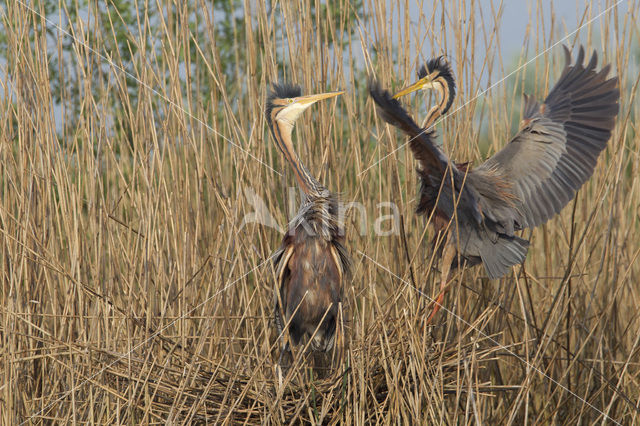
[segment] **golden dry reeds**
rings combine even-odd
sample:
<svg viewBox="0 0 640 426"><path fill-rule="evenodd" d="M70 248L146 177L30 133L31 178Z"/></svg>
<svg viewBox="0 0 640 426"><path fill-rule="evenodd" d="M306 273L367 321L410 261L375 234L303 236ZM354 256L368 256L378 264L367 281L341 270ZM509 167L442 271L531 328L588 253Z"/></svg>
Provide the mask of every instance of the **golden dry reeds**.
<svg viewBox="0 0 640 426"><path fill-rule="evenodd" d="M16 0L1 5L3 58L0 62L0 249L2 273L0 292L0 418L3 424L229 424L233 423L396 424L638 424L640 417L640 149L638 96L638 1L577 4L578 30L563 23L546 2L535 2L519 11L529 17L523 48L516 58L504 55L499 26L507 19L499 2L399 2L387 1L215 2L122 2L111 0L37 2ZM436 292L437 274L425 218L415 216L415 164L402 136L378 119L365 87L368 76L393 89L413 80L416 67L429 56L445 53L452 59L459 90L453 113L438 128L442 143L455 160L477 162L507 144L520 117L522 86L541 100L558 76L564 61L557 41L573 46L583 43L620 76L621 101L618 123L592 178L558 217L524 236L533 242L526 262L500 281L489 281L480 267L457 271L455 285L433 327L424 327L425 307ZM344 352L323 378L298 363L285 378L275 374L279 348L272 322L273 269L270 260L283 234L251 219L258 197L280 227L286 228L294 180L269 137L263 111L268 84L285 79L301 84L306 93L346 89L339 101L320 104L300 118L294 137L302 159L327 187L364 207L350 209L346 222L348 248L354 259L353 275L344 292ZM402 219L388 236L376 231L376 218L393 213L392 202ZM417 115L424 114L424 98L417 96L410 108ZM392 220L379 220L382 232L391 230Z"/></svg>

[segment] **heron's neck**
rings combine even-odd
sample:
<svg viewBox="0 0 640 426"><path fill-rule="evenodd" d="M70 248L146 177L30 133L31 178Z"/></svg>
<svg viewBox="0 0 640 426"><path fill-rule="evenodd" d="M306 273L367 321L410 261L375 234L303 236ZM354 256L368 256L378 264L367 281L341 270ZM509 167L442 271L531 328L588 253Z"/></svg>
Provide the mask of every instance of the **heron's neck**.
<svg viewBox="0 0 640 426"><path fill-rule="evenodd" d="M442 116L442 112L445 108L451 95L448 85L442 83L439 81L434 84L434 87L437 91L440 97L440 100L438 104L433 106L429 111L422 124L422 128L428 129L434 124L436 120Z"/></svg>
<svg viewBox="0 0 640 426"><path fill-rule="evenodd" d="M326 189L310 174L308 170L299 158L293 147L291 138L293 127L293 123L287 120L280 120L276 119L272 129L276 142L280 150L293 169L295 177L305 194L313 196L321 196Z"/></svg>

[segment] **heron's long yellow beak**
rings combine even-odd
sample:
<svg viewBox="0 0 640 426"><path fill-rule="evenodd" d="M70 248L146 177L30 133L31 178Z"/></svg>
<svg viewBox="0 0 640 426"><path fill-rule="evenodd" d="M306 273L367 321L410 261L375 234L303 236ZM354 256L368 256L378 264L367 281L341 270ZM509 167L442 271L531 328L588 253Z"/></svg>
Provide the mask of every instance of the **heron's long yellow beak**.
<svg viewBox="0 0 640 426"><path fill-rule="evenodd" d="M422 89L428 89L433 87L432 82L432 75L428 75L401 90L392 97L396 99Z"/></svg>
<svg viewBox="0 0 640 426"><path fill-rule="evenodd" d="M324 99L328 99L334 97L344 94L344 91L340 91L338 92L329 92L325 93L317 94L302 96L298 98L298 102L303 105L310 105L316 102Z"/></svg>

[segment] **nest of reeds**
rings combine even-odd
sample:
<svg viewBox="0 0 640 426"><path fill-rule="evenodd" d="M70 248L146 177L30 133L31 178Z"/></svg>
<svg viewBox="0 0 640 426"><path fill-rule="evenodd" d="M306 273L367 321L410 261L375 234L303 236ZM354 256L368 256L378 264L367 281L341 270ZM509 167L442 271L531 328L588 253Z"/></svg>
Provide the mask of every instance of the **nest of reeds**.
<svg viewBox="0 0 640 426"><path fill-rule="evenodd" d="M335 360L329 371L320 372L307 366L308 357L297 356L296 361L283 376L278 376L277 357L269 353L263 358L236 356L234 362L229 358L207 359L168 339L156 339L148 345L161 346L138 351L136 355L124 356L101 350L93 351L91 367L102 374L91 379L109 394L119 396L128 409L122 410L119 421L215 424L225 423L261 424L306 422L328 424L359 419L369 423L393 415L394 411L407 413L407 406L421 417L436 420L444 415L442 411L448 403L461 404L460 395L479 393L499 393L509 390L509 386L494 386L487 379L492 363L503 348L495 344L494 337L478 338L474 327L457 331L456 338L435 344L428 329L419 338L415 332L407 332L408 317L402 315L395 319L374 322L364 339L351 339L341 360Z"/></svg>

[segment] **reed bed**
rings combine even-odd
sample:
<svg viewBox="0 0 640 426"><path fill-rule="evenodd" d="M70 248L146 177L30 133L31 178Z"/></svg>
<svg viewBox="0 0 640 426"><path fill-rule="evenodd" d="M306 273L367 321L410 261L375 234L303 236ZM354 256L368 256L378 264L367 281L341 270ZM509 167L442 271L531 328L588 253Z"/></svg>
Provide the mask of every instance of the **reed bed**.
<svg viewBox="0 0 640 426"><path fill-rule="evenodd" d="M515 57L504 54L499 27L507 19L499 2L417 2L418 17L406 3L366 0L358 2L168 2L68 1L30 2L18 0L1 5L3 58L0 62L1 265L0 310L0 418L3 424L189 424L374 423L413 424L638 424L640 417L640 262L640 137L638 133L638 1L577 4L578 31L563 24L546 2L533 2L521 11L529 21L522 49ZM621 97L618 124L592 178L558 217L524 236L533 242L526 262L500 281L489 281L480 267L457 271L455 287L433 326L424 326L428 301L437 293L437 259L424 218L415 217L416 167L403 137L377 119L365 87L370 77L393 89L414 80L415 68L429 56L445 53L451 58L460 93L451 116L437 126L443 146L458 161L478 162L503 146L517 130L523 88L542 99L564 66L559 40L572 47L583 43L620 76ZM313 107L297 122L296 147L312 172L347 203L357 202L346 217L348 248L354 259L342 306L342 351L323 375L305 368L302 357L283 377L276 372L279 348L272 322L273 256L299 197L294 180L269 136L263 112L268 85L285 79L302 85L306 93L345 89L343 97ZM418 95L409 105L415 115L425 114L424 99ZM256 220L256 206L269 213L275 227ZM398 222L382 217L393 213L396 207Z"/></svg>

